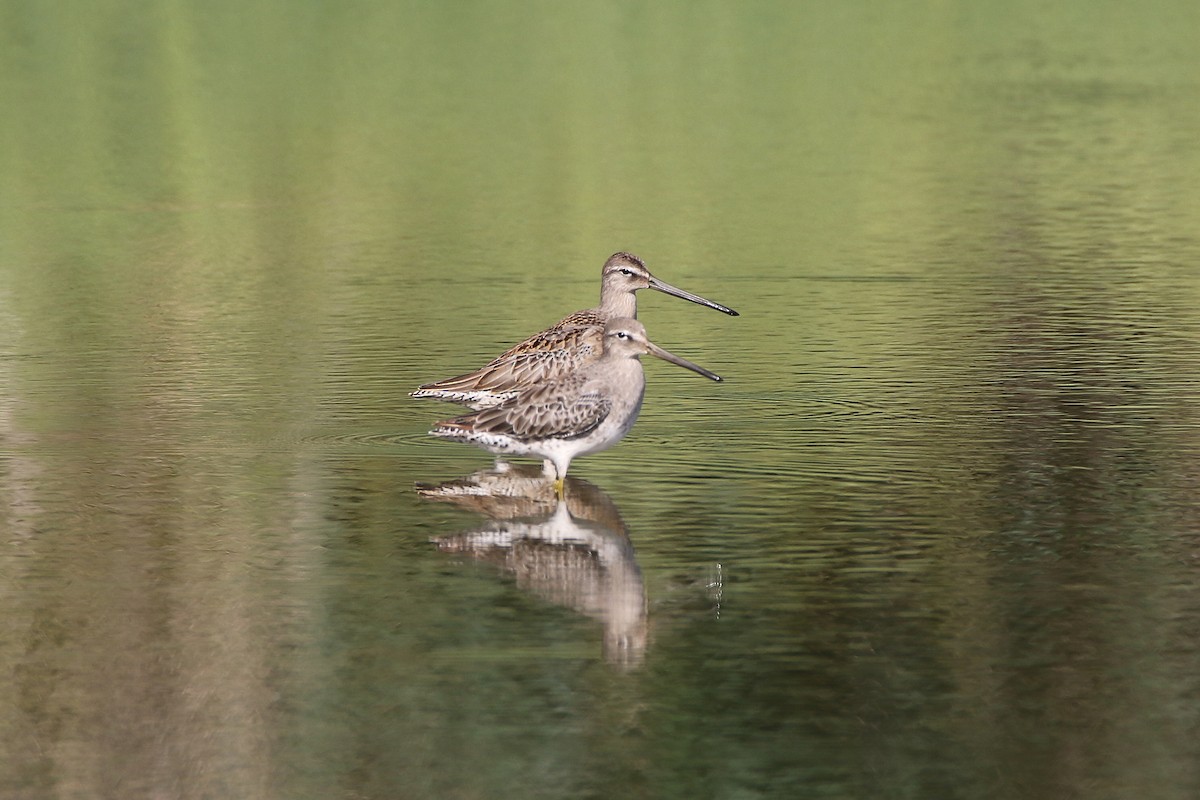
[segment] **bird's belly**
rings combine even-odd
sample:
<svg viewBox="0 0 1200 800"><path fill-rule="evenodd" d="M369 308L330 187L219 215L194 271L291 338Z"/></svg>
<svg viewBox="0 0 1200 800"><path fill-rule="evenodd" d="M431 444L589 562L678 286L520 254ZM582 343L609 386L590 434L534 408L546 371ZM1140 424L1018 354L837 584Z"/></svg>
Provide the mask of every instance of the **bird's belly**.
<svg viewBox="0 0 1200 800"><path fill-rule="evenodd" d="M639 395L634 405L625 412L611 415L594 431L584 438L583 448L578 451L577 455L584 455L598 452L608 449L623 439L633 427L639 415L643 397Z"/></svg>

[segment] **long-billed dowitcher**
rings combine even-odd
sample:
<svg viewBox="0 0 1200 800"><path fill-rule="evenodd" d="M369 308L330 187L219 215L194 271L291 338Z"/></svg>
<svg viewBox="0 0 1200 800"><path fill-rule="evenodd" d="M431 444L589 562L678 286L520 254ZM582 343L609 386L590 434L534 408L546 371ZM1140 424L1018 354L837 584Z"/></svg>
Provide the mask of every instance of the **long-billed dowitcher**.
<svg viewBox="0 0 1200 800"><path fill-rule="evenodd" d="M645 380L639 356L648 353L720 382L721 377L650 342L643 325L633 318L619 318L608 322L603 331L603 349L601 357L563 378L529 387L501 404L460 417L435 423L431 435L474 444L499 455L537 456L551 463L555 471L554 491L562 497L565 476L572 458L607 449L625 437L638 417L644 396Z"/></svg>
<svg viewBox="0 0 1200 800"><path fill-rule="evenodd" d="M637 318L636 291L650 288L735 316L737 312L725 306L668 284L653 276L639 257L626 252L618 252L609 257L603 268L600 306L570 314L553 326L534 335L514 346L478 370L419 387L411 396L461 403L475 409L491 407L511 399L520 389L563 377L600 358L604 327L609 320L620 318Z"/></svg>

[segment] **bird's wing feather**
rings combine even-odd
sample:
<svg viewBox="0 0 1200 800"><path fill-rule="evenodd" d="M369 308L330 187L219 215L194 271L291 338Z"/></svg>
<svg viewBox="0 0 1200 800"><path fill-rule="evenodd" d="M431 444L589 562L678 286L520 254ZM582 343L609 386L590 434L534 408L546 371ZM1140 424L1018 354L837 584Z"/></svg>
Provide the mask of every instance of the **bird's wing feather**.
<svg viewBox="0 0 1200 800"><path fill-rule="evenodd" d="M421 386L421 390L507 392L558 379L599 358L602 348L602 328L580 326L547 329L510 349L480 369L452 378Z"/></svg>
<svg viewBox="0 0 1200 800"><path fill-rule="evenodd" d="M537 440L553 438L574 438L586 435L602 423L612 409L612 403L599 383L578 373L564 380L536 386L499 406L477 412L473 417L472 427L477 431L507 434L521 440Z"/></svg>

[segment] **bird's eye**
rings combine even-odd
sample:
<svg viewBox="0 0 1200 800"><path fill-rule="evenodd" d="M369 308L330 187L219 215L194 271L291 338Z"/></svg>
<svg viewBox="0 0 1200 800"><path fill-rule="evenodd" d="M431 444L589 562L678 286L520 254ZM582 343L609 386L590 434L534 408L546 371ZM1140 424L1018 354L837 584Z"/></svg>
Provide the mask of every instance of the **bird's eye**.
<svg viewBox="0 0 1200 800"><path fill-rule="evenodd" d="M632 270L625 268L623 268L619 271L623 274L627 276L633 276L634 272Z"/></svg>
<svg viewBox="0 0 1200 800"><path fill-rule="evenodd" d="M630 335L623 331L619 331L621 332L617 332L616 336L621 339L629 339Z"/></svg>

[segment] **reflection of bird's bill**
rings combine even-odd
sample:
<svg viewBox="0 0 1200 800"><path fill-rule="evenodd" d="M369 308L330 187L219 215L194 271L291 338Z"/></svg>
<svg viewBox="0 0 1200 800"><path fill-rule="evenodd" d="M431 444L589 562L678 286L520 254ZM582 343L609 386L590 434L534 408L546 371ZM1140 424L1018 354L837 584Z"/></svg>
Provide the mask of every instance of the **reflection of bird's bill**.
<svg viewBox="0 0 1200 800"><path fill-rule="evenodd" d="M686 291L651 276L649 280L649 286L655 290L717 310L732 316L739 316L737 312L723 305Z"/></svg>
<svg viewBox="0 0 1200 800"><path fill-rule="evenodd" d="M675 355L653 343L649 343L649 352L659 358L695 372L714 381L722 381L723 379L714 373L698 365Z"/></svg>

